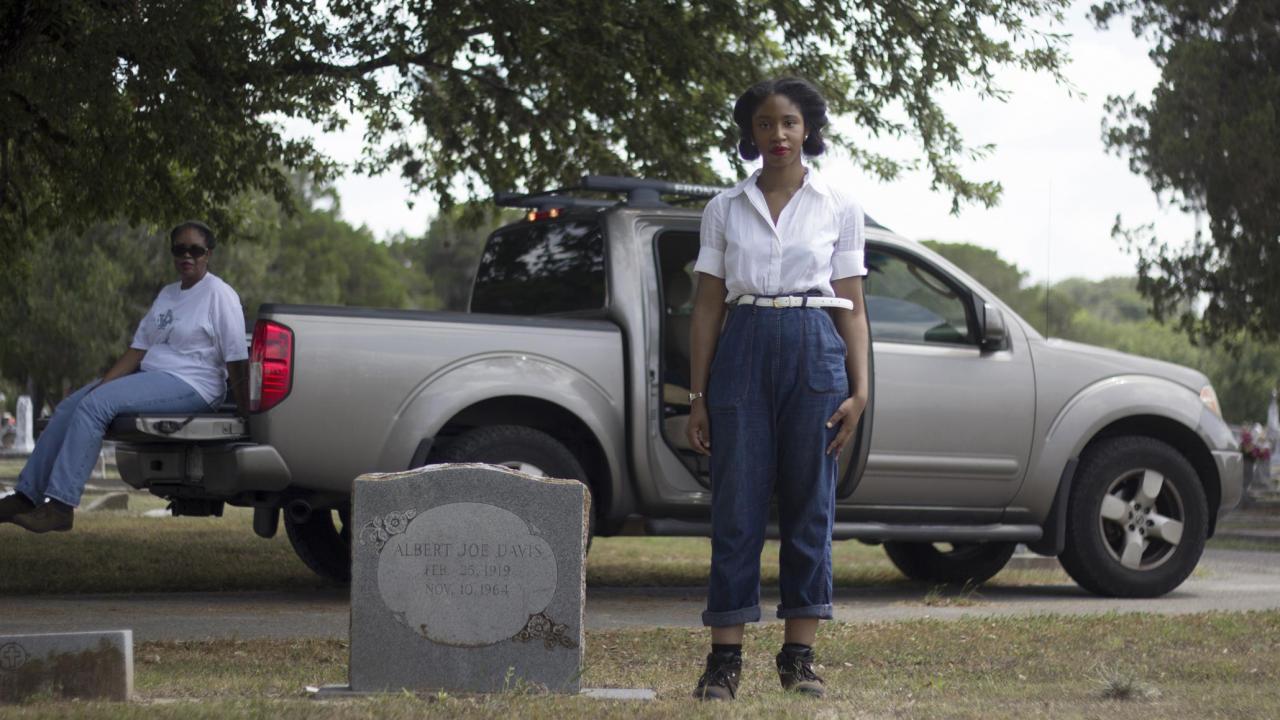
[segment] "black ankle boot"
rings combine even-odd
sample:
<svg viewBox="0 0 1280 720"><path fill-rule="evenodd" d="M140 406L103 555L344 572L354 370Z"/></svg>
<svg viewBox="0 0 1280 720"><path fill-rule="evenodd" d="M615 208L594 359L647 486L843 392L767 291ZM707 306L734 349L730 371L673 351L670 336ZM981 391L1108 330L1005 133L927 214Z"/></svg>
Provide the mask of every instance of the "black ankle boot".
<svg viewBox="0 0 1280 720"><path fill-rule="evenodd" d="M825 693L825 687L823 679L813 670L814 654L811 648L795 651L785 648L776 657L777 669L782 686L784 690L814 697L823 697Z"/></svg>
<svg viewBox="0 0 1280 720"><path fill-rule="evenodd" d="M694 693L695 698L705 700L733 700L736 696L742 668L741 655L736 653L713 653L707 655L706 668L699 680Z"/></svg>
<svg viewBox="0 0 1280 720"><path fill-rule="evenodd" d="M64 532L72 529L75 508L56 501L50 501L41 504L30 511L16 515L10 521L34 533L59 532Z"/></svg>
<svg viewBox="0 0 1280 720"><path fill-rule="evenodd" d="M28 512L35 509L35 504L20 492L16 492L11 495L0 499L0 523L9 522L14 516Z"/></svg>

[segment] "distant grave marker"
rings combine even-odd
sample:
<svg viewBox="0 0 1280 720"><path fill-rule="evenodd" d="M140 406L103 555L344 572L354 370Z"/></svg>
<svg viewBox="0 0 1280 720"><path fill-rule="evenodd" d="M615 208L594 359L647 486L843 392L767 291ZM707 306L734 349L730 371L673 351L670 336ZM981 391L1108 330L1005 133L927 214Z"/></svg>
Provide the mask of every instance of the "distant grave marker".
<svg viewBox="0 0 1280 720"><path fill-rule="evenodd" d="M116 631L39 634L0 636L0 703L22 702L35 695L49 695L56 699L92 699L126 701L131 696L133 687L133 651L131 630Z"/></svg>
<svg viewBox="0 0 1280 720"><path fill-rule="evenodd" d="M33 413L31 397L22 394L16 401L16 438L14 449L19 452L29 453L33 451L35 443L33 429Z"/></svg>

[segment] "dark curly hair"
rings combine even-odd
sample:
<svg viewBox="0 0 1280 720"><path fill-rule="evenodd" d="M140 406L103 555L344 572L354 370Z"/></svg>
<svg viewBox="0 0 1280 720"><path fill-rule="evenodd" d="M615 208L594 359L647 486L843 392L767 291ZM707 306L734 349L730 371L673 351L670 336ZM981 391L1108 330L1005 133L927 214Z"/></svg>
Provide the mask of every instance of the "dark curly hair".
<svg viewBox="0 0 1280 720"><path fill-rule="evenodd" d="M822 155L826 147L821 131L830 123L827 117L827 104L821 93L812 83L797 77L784 77L757 83L745 91L737 100L734 107L733 118L739 129L740 137L738 146L741 157L747 160L756 160L761 154L752 137L752 118L759 105L768 97L775 94L785 96L800 108L807 134L802 146L803 153L808 156Z"/></svg>
<svg viewBox="0 0 1280 720"><path fill-rule="evenodd" d="M177 237L183 230L195 230L202 236L208 249L213 250L216 245L216 238L211 228L204 223L197 220L188 220L173 227L169 233L170 244L176 242Z"/></svg>

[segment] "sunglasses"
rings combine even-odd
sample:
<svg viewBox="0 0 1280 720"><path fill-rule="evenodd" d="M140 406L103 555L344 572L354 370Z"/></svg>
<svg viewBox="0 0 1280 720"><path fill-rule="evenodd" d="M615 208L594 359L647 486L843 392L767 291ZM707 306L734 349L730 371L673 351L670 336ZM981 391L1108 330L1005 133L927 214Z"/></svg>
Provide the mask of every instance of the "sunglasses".
<svg viewBox="0 0 1280 720"><path fill-rule="evenodd" d="M172 244L171 250L172 255L177 258L185 257L198 258L205 256L208 252L208 248L198 245L192 245Z"/></svg>

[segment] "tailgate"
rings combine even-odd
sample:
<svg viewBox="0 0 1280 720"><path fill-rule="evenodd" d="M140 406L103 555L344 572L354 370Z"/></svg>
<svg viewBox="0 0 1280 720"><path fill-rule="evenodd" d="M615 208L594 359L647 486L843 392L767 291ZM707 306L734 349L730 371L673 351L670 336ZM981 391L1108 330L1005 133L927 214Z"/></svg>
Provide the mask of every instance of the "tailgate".
<svg viewBox="0 0 1280 720"><path fill-rule="evenodd" d="M179 496L229 500L257 492L280 492L290 483L290 471L273 447L249 442L247 422L230 411L194 415L155 413L118 416L112 423L105 438L116 441L116 462L121 478L130 486L151 491L164 497Z"/></svg>
<svg viewBox="0 0 1280 720"><path fill-rule="evenodd" d="M104 439L127 443L148 443L178 442L189 443L222 442L245 440L248 436L247 422L233 413L171 414L161 413L121 415L114 418Z"/></svg>

